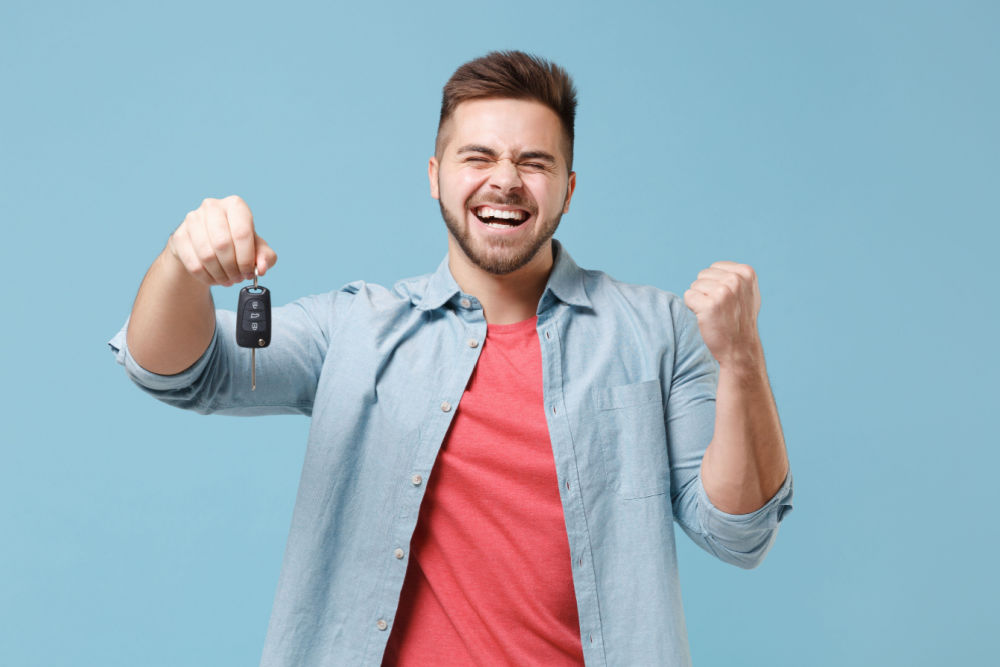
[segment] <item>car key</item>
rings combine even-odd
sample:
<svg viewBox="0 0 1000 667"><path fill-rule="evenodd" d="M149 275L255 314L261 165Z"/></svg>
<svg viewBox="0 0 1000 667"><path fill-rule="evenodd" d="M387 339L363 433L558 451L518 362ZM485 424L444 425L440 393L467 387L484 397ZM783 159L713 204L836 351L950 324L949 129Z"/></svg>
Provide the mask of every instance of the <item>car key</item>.
<svg viewBox="0 0 1000 667"><path fill-rule="evenodd" d="M258 285L258 276L255 268L253 286L244 287L240 292L237 311L236 330L236 341L239 346L251 348L251 389L255 390L256 383L255 379L256 349L269 346L271 334L271 319L270 294L267 288Z"/></svg>

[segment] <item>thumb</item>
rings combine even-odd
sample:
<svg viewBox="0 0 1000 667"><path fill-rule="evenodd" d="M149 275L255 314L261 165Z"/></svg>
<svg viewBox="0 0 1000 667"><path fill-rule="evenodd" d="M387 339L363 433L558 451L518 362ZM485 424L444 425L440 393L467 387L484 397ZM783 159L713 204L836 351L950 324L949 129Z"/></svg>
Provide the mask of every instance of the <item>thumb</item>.
<svg viewBox="0 0 1000 667"><path fill-rule="evenodd" d="M259 275L262 276L276 263L277 259L276 253L264 239L255 233L255 266Z"/></svg>

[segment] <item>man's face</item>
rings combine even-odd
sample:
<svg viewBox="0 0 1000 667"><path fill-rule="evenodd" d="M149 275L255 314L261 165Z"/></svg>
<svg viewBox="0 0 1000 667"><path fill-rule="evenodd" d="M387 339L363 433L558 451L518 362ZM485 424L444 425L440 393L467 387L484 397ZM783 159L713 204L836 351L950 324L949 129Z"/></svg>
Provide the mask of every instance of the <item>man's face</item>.
<svg viewBox="0 0 1000 667"><path fill-rule="evenodd" d="M460 103L442 130L443 144L440 155L430 158L429 173L431 195L438 200L450 234L466 257L482 270L498 275L511 273L530 262L543 247L548 248L562 214L568 212L576 175L568 171L561 122L551 109L535 101L490 98Z"/></svg>

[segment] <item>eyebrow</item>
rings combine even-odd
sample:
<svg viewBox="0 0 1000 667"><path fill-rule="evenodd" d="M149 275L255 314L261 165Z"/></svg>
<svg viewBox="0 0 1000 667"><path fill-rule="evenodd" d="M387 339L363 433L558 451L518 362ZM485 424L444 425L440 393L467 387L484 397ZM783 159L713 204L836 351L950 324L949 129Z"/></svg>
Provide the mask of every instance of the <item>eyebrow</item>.
<svg viewBox="0 0 1000 667"><path fill-rule="evenodd" d="M499 155L496 150L486 146L474 144L469 144L459 148L457 154L470 153L480 153L495 158ZM525 152L518 154L517 158L523 160L542 160L555 164L556 160L554 156L546 152L535 150Z"/></svg>

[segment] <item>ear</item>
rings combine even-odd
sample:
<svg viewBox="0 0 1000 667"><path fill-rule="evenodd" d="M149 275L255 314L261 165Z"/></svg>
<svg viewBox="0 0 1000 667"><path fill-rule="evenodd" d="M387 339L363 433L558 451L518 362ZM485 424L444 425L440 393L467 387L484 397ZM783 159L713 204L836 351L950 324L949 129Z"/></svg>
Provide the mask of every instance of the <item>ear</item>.
<svg viewBox="0 0 1000 667"><path fill-rule="evenodd" d="M428 167L428 174L431 197L438 200L440 196L438 184L438 174L439 164L436 157L432 156L429 160Z"/></svg>
<svg viewBox="0 0 1000 667"><path fill-rule="evenodd" d="M564 214L569 212L571 198L575 190L576 180L576 172L570 172L568 180L567 190L565 200L563 211Z"/></svg>

